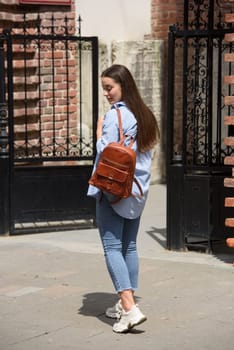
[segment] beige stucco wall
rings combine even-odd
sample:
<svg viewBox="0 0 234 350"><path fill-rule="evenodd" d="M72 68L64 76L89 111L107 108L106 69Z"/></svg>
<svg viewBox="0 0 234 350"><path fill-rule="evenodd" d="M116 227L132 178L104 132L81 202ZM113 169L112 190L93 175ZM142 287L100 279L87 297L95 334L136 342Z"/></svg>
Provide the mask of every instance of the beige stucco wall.
<svg viewBox="0 0 234 350"><path fill-rule="evenodd" d="M109 53L106 44L100 44L100 61L99 66L100 72L107 67L107 57L110 55L112 59L111 63L118 63L126 65L132 73L136 81L137 85L144 100L154 113L161 129L162 125L161 119L163 114L162 108L162 88L164 83L162 75L162 69L164 50L164 42L160 40L145 40L141 41L113 41ZM161 142L155 147L152 168L152 174L151 179L152 183L159 182L164 182L165 178L165 155ZM101 116L109 107L105 99L102 94L102 89L100 83L99 96L99 112Z"/></svg>
<svg viewBox="0 0 234 350"><path fill-rule="evenodd" d="M92 0L76 0L76 9L77 15L81 15L82 21L81 34L84 36L98 36L100 40L104 42L109 46L113 40L143 40L145 35L149 35L151 31L151 0L100 0L96 1Z"/></svg>
<svg viewBox="0 0 234 350"><path fill-rule="evenodd" d="M77 15L80 15L82 19L81 36L98 36L99 42L99 73L113 63L118 63L126 65L132 73L135 79L142 96L147 105L152 109L158 121L160 128L162 124L161 119L163 114L162 107L162 94L164 83L162 76L162 71L164 48L164 42L161 40L150 40L151 26L151 0L136 0L132 1L126 0L99 0L97 3L92 0L79 0L77 3ZM155 148L152 170L152 182L163 182L165 179L165 158L162 143ZM101 83L99 86L99 115L103 114L108 110L109 106L103 97L102 92Z"/></svg>

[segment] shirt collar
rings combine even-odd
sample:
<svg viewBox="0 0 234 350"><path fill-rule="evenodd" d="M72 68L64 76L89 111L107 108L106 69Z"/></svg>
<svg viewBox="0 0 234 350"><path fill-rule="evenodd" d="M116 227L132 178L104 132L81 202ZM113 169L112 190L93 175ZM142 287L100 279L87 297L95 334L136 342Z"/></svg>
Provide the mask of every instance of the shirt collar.
<svg viewBox="0 0 234 350"><path fill-rule="evenodd" d="M127 105L124 103L126 102L120 101L118 102L113 105L112 105L111 109L115 109L114 108L116 109L122 106L123 106Z"/></svg>

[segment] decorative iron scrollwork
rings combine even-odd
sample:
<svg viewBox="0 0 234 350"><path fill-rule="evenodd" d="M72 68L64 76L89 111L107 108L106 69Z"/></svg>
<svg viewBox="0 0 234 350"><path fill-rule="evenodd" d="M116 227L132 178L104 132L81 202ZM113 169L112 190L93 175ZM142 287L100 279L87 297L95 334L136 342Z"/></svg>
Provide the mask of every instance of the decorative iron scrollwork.
<svg viewBox="0 0 234 350"><path fill-rule="evenodd" d="M86 108L93 109L91 101L89 107L83 107L84 90L90 100L92 99L93 74L92 70L93 50L93 43L92 38L81 38L81 17L78 21L79 27L77 31L73 20L67 17L56 18L52 15L40 17L24 14L16 26L7 31L7 35L11 43L8 48L12 51L7 53L10 58L9 68L12 64L13 81L8 83L9 96L12 100L12 128L14 135L12 142L12 146L14 150L14 161L21 162L35 160L45 161L50 160L60 160L73 159L92 160L94 153L94 148L92 131L92 110L87 116ZM2 126L2 151L4 147L3 135L5 131ZM84 136L82 127L87 128ZM73 35L78 32L79 36ZM2 124L4 119L2 116Z"/></svg>
<svg viewBox="0 0 234 350"><path fill-rule="evenodd" d="M222 164L226 155L234 155L234 151L231 147L224 145L224 138L233 132L230 127L224 125L224 117L228 115L233 115L234 109L234 105L225 105L224 100L224 96L234 96L234 89L233 85L225 85L223 81L225 75L234 75L234 65L230 62L225 62L224 57L227 52L229 54L234 52L234 44L226 42L224 39L225 33L234 33L233 25L228 25L224 23L224 17L227 8L222 1L200 0L190 0L185 2L184 25L185 30L181 30L179 25L171 27L171 31L174 37L175 65L175 72L174 83L176 87L174 94L175 107L174 116L174 134L173 151L177 154L183 154L183 159L186 165L193 167L205 167ZM183 131L180 139L181 144L179 144L179 129ZM183 117L179 125L179 119L180 112Z"/></svg>

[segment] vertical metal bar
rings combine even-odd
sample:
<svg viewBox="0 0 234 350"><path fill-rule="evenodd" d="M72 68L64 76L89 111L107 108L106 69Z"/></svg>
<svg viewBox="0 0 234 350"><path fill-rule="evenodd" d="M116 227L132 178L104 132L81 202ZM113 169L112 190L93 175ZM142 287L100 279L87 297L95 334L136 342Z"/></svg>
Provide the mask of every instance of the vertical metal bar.
<svg viewBox="0 0 234 350"><path fill-rule="evenodd" d="M25 143L25 156L28 157L29 155L29 137L28 132L29 134L28 125L28 96L27 76L27 42L26 37L27 33L26 26L26 16L24 13L24 23L23 30L24 28L23 43L23 47L24 51L23 55L24 73L24 111L25 109L24 118L24 127L25 137L24 135Z"/></svg>
<svg viewBox="0 0 234 350"><path fill-rule="evenodd" d="M213 149L212 151L213 145L213 99L213 38L212 36L213 26L214 6L213 1L210 1L210 4L208 16L208 31L207 52L208 81L207 98L207 105L208 111L207 109L208 117L208 163L209 169L212 165L213 159L212 160L213 153Z"/></svg>
<svg viewBox="0 0 234 350"><path fill-rule="evenodd" d="M78 45L79 63L79 83L80 101L80 109L79 128L79 145L80 155L82 156L83 154L82 149L83 149L82 145L82 141L83 135L82 136L83 118L83 110L82 106L83 104L83 100L82 81L82 43L80 33L80 27L79 30L79 38Z"/></svg>
<svg viewBox="0 0 234 350"><path fill-rule="evenodd" d="M189 0L185 0L184 3L184 30L188 30L188 6Z"/></svg>
<svg viewBox="0 0 234 350"><path fill-rule="evenodd" d="M183 103L182 124L183 129L182 134L182 161L185 166L187 165L187 117L188 119L187 112L187 91L188 81L187 83L188 76L187 78L188 70L188 38L184 35L183 42L183 46L184 44L183 51L183 94L182 99L183 99L182 103Z"/></svg>
<svg viewBox="0 0 234 350"><path fill-rule="evenodd" d="M66 33L65 42L65 52L66 70L66 122L67 126L66 133L66 155L68 156L70 155L70 151L69 147L70 143L69 139L70 133L69 114L69 50L68 39L69 41L68 32L68 19L66 15L65 20L65 35Z"/></svg>
<svg viewBox="0 0 234 350"><path fill-rule="evenodd" d="M222 139L221 141L222 135L222 122L223 124L222 117L222 88L221 90L222 84L222 59L223 55L222 50L222 38L218 38L218 69L217 90L217 117L216 115L217 120L216 141L216 162L215 160L216 165L221 165L221 155Z"/></svg>
<svg viewBox="0 0 234 350"><path fill-rule="evenodd" d="M9 140L9 180L10 202L10 212L9 217L10 215L9 223L10 227L9 231L14 233L14 220L15 216L14 203L14 181L15 165L14 158L15 160L14 137L14 113L15 103L14 99L13 76L13 56L12 47L13 45L12 40L12 36L10 30L6 30L7 44L7 94L8 102L7 100L8 116Z"/></svg>
<svg viewBox="0 0 234 350"><path fill-rule="evenodd" d="M174 28L171 26L168 38L168 65L169 69L168 74L168 109L167 128L168 132L167 137L167 249L183 250L184 248L183 216L184 170L182 163L173 163L174 147L174 96L175 80L174 82L175 74L175 39Z"/></svg>
<svg viewBox="0 0 234 350"><path fill-rule="evenodd" d="M0 37L0 235L8 235L10 232L10 203L9 180L9 156L8 147L9 143L8 130L8 122L6 105L5 94L5 68L4 41Z"/></svg>
<svg viewBox="0 0 234 350"><path fill-rule="evenodd" d="M54 17L52 13L51 20L51 49L52 73L51 71L52 77L52 113L53 123L52 121L53 129L53 137L52 142L53 156L56 156L56 109L55 102L56 104L55 93L55 35L55 28Z"/></svg>
<svg viewBox="0 0 234 350"><path fill-rule="evenodd" d="M195 62L194 67L195 65L194 90L194 108L193 121L192 119L193 125L193 133L194 131L193 139L194 137L193 144L193 165L197 165L197 159L199 152L199 124L201 123L200 116L198 110L199 110L200 96L200 83L199 85L200 77L200 70L201 48L200 42L201 38L197 37L194 38L195 48L195 52L194 56ZM186 98L187 100L187 94L185 90ZM186 154L186 149L185 152Z"/></svg>
<svg viewBox="0 0 234 350"><path fill-rule="evenodd" d="M40 36L41 32L40 27L40 17L38 14L37 21L37 25L38 43L37 41L38 49L38 57L37 61L38 71L38 100L39 98L38 105L38 110L39 116L38 114L39 122L39 156L42 157L42 152L43 154L42 147L42 97L41 84L42 80L41 67L41 40Z"/></svg>
<svg viewBox="0 0 234 350"><path fill-rule="evenodd" d="M7 31L7 71L8 91L7 90L8 98L8 109L9 129L9 135L13 135L12 136L9 141L9 145L10 159L13 166L14 160L14 136L13 138L14 132L14 107L13 86L13 67L12 60L13 62L12 43L12 39L10 34L11 33Z"/></svg>
<svg viewBox="0 0 234 350"><path fill-rule="evenodd" d="M4 39L0 37L0 79L0 94L1 112L1 116L4 116L4 120L2 121L1 119L1 127L3 123L3 125L6 126L5 121L4 123L6 116L6 110L5 91L5 76L4 57ZM5 153L6 155L8 154L6 146L7 145L7 141L5 145L4 139L5 140L4 136L5 130L4 131L3 136L1 133L1 143L0 154L2 157Z"/></svg>
<svg viewBox="0 0 234 350"><path fill-rule="evenodd" d="M168 112L167 123L167 166L168 166L172 163L174 152L174 89L175 81L174 83L175 77L175 56L175 46L174 27L170 27L170 31L168 35L168 109L167 114Z"/></svg>
<svg viewBox="0 0 234 350"><path fill-rule="evenodd" d="M99 80L98 73L98 61L99 63L98 56L98 38L94 37L92 40L92 95L93 93L92 100L92 106L93 116L92 120L93 130L93 154L95 157L96 147L96 127L98 115L98 109L99 111L98 104L98 78Z"/></svg>
<svg viewBox="0 0 234 350"><path fill-rule="evenodd" d="M230 63L229 61L228 68L228 75L230 76L234 75L234 66L231 61ZM234 125L229 125L228 130L228 136L234 136ZM232 84L229 84L228 87L228 96L230 96L234 93L232 93L233 89ZM231 105L229 105L227 109L228 109L228 111L227 115L230 116L232 115L233 106ZM234 47L232 43L229 43L229 53L234 53ZM228 148L231 148L229 145ZM233 32L234 34L234 29ZM232 153L232 150L231 151Z"/></svg>
<svg viewBox="0 0 234 350"><path fill-rule="evenodd" d="M208 13L208 30L212 31L214 28L213 29L214 25L214 2L213 0L209 0Z"/></svg>

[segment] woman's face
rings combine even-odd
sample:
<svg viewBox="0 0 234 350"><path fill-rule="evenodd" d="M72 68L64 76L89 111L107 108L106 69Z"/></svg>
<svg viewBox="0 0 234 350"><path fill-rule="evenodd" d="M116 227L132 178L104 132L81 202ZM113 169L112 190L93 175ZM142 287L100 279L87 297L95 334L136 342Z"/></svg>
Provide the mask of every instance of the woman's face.
<svg viewBox="0 0 234 350"><path fill-rule="evenodd" d="M106 98L107 98L108 102L112 105L122 100L122 90L120 84L116 82L112 78L106 77L102 77L102 81L103 93Z"/></svg>

